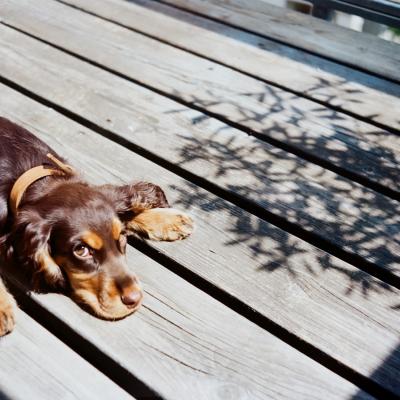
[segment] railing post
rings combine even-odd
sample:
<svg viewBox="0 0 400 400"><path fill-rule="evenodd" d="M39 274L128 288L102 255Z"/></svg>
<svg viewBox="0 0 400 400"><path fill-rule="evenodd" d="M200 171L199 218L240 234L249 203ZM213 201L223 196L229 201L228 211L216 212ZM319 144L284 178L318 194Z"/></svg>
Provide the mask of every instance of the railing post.
<svg viewBox="0 0 400 400"><path fill-rule="evenodd" d="M333 16L333 10L330 8L323 5L317 4L314 3L313 7L312 8L312 15L315 17L326 20L331 20Z"/></svg>

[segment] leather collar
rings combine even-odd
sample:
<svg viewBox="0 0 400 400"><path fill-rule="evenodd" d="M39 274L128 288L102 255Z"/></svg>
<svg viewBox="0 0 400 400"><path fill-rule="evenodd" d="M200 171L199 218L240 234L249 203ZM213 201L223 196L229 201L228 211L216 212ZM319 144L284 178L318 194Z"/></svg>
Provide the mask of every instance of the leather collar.
<svg viewBox="0 0 400 400"><path fill-rule="evenodd" d="M25 172L17 179L12 188L9 199L9 204L12 211L14 215L17 213L18 207L20 203L25 192L29 186L38 180L46 176L55 175L75 175L76 173L75 169L72 167L63 163L50 153L46 155L59 169L49 168L42 165L34 167L30 169Z"/></svg>

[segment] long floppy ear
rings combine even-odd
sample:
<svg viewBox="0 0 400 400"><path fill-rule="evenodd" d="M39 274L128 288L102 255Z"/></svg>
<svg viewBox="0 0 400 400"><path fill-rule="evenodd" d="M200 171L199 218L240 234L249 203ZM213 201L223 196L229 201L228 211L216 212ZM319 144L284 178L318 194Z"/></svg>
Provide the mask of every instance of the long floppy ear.
<svg viewBox="0 0 400 400"><path fill-rule="evenodd" d="M166 196L162 189L157 185L147 182L138 182L132 184L119 186L111 185L102 185L100 188L107 197L107 198L113 202L117 214L125 219L124 214L130 214L127 216L131 218L134 216L146 210L154 208L168 208L169 206Z"/></svg>
<svg viewBox="0 0 400 400"><path fill-rule="evenodd" d="M65 279L60 268L56 263L51 256L49 243L51 231L51 223L40 216L37 212L30 210L26 210L18 213L11 238L14 252L14 258L19 262L30 268L34 267L34 281L38 282L36 277L43 277L47 284L53 287L65 287Z"/></svg>
<svg viewBox="0 0 400 400"><path fill-rule="evenodd" d="M106 185L101 187L103 192L113 203L117 213L124 226L124 232L129 235L135 234L145 238L156 240L174 241L182 239L190 235L193 229L193 221L189 216L182 212L170 207L166 197L163 191L159 186L146 182L140 182L135 184L120 186Z"/></svg>

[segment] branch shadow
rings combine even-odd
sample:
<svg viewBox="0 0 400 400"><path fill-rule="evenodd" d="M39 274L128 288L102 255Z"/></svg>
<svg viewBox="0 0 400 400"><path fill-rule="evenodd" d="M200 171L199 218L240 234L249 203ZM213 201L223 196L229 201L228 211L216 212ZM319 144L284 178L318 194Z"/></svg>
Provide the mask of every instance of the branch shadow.
<svg viewBox="0 0 400 400"><path fill-rule="evenodd" d="M304 279L304 273L317 278L328 271L335 271L346 278L348 283L343 294L350 296L354 291L362 293L365 298L369 297L370 292L381 294L394 291L392 286L359 269L349 268L342 263L338 263L335 257L327 253L312 250L311 246L283 230L258 218L254 218L250 213L236 207L227 209L226 203L223 199L211 195L195 185L191 185L190 191L171 185L171 189L179 196L175 203L177 205L194 204L209 215L211 221L212 216L222 211L229 212L232 225L231 229L224 232L227 238L224 243L229 253L229 248L239 243L246 246L251 252L252 257L258 265L258 270L273 273L283 269L291 280ZM237 188L230 187L230 191ZM395 306L391 309L400 309Z"/></svg>
<svg viewBox="0 0 400 400"><path fill-rule="evenodd" d="M254 205L332 243L347 252L358 256L398 277L400 273L400 203L392 199L323 168L222 123L216 123L212 118L184 107L176 107L165 114L177 114L191 125L190 133L170 134L174 138L176 162L179 166L223 189L227 195L234 194L250 205ZM387 177L388 181L398 180L398 167L397 154L379 146L380 134L385 141L383 133L376 133L376 146L365 147L365 140L347 136L341 129L341 116L332 110L323 110L327 122L334 130L328 142L325 136L316 134L311 137L302 124L309 116L297 109L292 109L290 125L273 118L284 107L278 94L274 92L275 104L260 114L231 101L230 105L244 121L257 121L272 125L262 133L269 135L273 131L290 142L299 143L305 148L350 169L365 168L376 177ZM392 290L389 285L360 270L355 272L338 267L327 254L309 264L299 241L294 243L291 235L276 227L272 227L266 231L262 223L258 226L251 221L248 213L235 211L232 215L233 227L229 233L233 240L225 242L228 248L235 242L245 243L252 252L253 257L261 262L263 270L270 272L285 268L290 276L295 277L297 273L289 261L294 257L303 258L304 267L313 273L335 269L346 276L349 282L346 294L350 294L358 287L365 296L371 291ZM189 193L177 187L172 188L178 195L178 202L196 204L211 214L226 208L225 202L212 196L208 197L205 191L194 186ZM268 93L248 93L242 95L254 97L259 100L272 94ZM206 108L212 104L192 96L192 102ZM266 249L264 242L273 239L275 244ZM315 262L320 266L320 271L315 271ZM213 100L212 105L218 106L218 100ZM295 135L292 130L291 126L296 126ZM360 159L360 148L364 157Z"/></svg>
<svg viewBox="0 0 400 400"><path fill-rule="evenodd" d="M348 252L355 254L398 276L400 263L400 203L392 199L315 165L223 124L215 125L210 117L182 108L169 111L191 120L190 133L170 134L176 138L174 152L177 156L174 161L181 167L225 191L225 199L231 195L238 196L250 205L260 207L306 230L329 240ZM360 295L372 303L378 294L383 297L396 291L391 285L358 268L351 268L330 254L320 251L311 251L311 246L274 225L269 224L238 207L227 207L226 201L192 184L189 190L176 186L170 187L177 196L176 205L194 204L207 214L210 221L221 212L228 212L231 228L224 231L226 251L238 244L246 246L260 271L268 274L285 273L289 281L297 281L301 287L311 281L320 281L323 286L329 278L329 286L335 295L348 297ZM314 149L321 148L326 156L345 161L350 169L359 162L350 149L363 145L352 137L347 147L329 148L325 139L317 136L312 141L308 140L304 131L304 136L295 138ZM376 370L368 379L398 393L396 380L398 375L399 347ZM386 160L395 164L395 154L378 147L368 150L378 174L386 174ZM252 115L250 110L236 110L247 118L268 119L271 113L267 111L261 115ZM400 303L393 304L393 298L384 307L388 310L400 311ZM287 127L275 123L274 128L291 139ZM294 112L292 122L300 121L308 116ZM335 126L341 124L334 114L329 116L330 123ZM364 398L366 393L361 391L352 398ZM278 97L274 110L280 110ZM268 279L260 275L259 279Z"/></svg>
<svg viewBox="0 0 400 400"><path fill-rule="evenodd" d="M372 126L364 125L360 132L349 130L348 119L337 111L312 103L312 108L303 107L298 97L264 84L263 89L256 92L232 93L232 97L223 97L211 89L204 89L204 96L187 95L174 91L174 97L184 97L190 104L213 113L225 119L232 121L240 127L248 130L258 138L267 140L272 139L273 143L324 166L344 171L348 174L379 188L383 192L390 192L393 197L400 199L400 140L396 136ZM201 114L188 117L192 125L207 126L208 115ZM214 133L232 129L228 124L222 124ZM169 110L170 114L184 114L186 109ZM249 154L253 149L246 149ZM191 146L196 146L195 141Z"/></svg>

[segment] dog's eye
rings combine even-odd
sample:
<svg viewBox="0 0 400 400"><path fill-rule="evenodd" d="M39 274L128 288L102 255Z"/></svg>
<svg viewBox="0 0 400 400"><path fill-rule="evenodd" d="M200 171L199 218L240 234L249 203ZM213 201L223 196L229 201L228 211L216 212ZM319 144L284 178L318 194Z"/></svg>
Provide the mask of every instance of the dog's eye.
<svg viewBox="0 0 400 400"><path fill-rule="evenodd" d="M87 258L92 257L92 250L88 247L82 244L76 245L73 251L74 255L78 257L79 258Z"/></svg>

